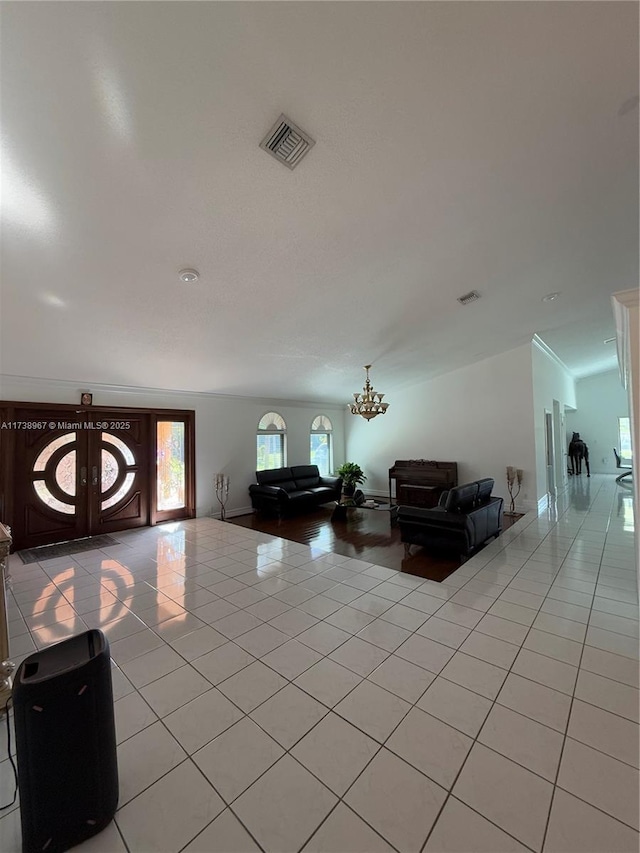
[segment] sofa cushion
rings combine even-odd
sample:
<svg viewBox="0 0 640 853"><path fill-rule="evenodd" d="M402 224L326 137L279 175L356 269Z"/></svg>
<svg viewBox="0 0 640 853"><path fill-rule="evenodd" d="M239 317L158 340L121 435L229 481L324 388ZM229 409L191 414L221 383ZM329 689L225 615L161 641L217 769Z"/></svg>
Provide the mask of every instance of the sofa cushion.
<svg viewBox="0 0 640 853"><path fill-rule="evenodd" d="M336 497L335 489L325 486L318 485L308 488L311 493L320 497L326 496L326 499L329 500Z"/></svg>
<svg viewBox="0 0 640 853"><path fill-rule="evenodd" d="M477 503L479 504L483 504L487 502L491 496L494 484L494 478L484 478L477 481L478 486Z"/></svg>
<svg viewBox="0 0 640 853"><path fill-rule="evenodd" d="M478 483L474 482L455 487L449 490L444 508L447 512L465 512L472 508L477 499L478 489Z"/></svg>
<svg viewBox="0 0 640 853"><path fill-rule="evenodd" d="M277 483L279 487L291 495L300 491L300 487L295 481L291 480L288 480Z"/></svg>
<svg viewBox="0 0 640 853"><path fill-rule="evenodd" d="M256 472L256 478L259 485L279 485L283 482L288 481L293 481L293 476L290 468L281 468L277 469L272 469Z"/></svg>
<svg viewBox="0 0 640 853"><path fill-rule="evenodd" d="M317 465L307 464L309 465L303 465L291 466L292 477L297 481L307 478L319 478L319 470Z"/></svg>
<svg viewBox="0 0 640 853"><path fill-rule="evenodd" d="M290 490L287 488L288 498L291 502L292 501L304 500L313 498L313 494L311 491L294 488Z"/></svg>
<svg viewBox="0 0 640 853"><path fill-rule="evenodd" d="M436 519L444 516L444 509L441 507L432 508L420 507L416 507L405 505L398 505L398 519L401 515L405 519L411 521L424 522L425 519Z"/></svg>
<svg viewBox="0 0 640 853"><path fill-rule="evenodd" d="M300 478L298 476L295 481L299 489L308 489L319 486L320 480L321 479L317 476L313 477Z"/></svg>

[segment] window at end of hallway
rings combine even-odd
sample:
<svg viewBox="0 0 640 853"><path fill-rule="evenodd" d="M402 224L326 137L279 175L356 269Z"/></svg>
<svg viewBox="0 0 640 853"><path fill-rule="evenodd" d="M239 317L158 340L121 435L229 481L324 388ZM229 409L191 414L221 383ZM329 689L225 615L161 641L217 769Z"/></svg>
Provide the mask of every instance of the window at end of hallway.
<svg viewBox="0 0 640 853"><path fill-rule="evenodd" d="M621 458L621 465L631 467L632 461L631 432L630 427L630 417L618 417L618 451Z"/></svg>

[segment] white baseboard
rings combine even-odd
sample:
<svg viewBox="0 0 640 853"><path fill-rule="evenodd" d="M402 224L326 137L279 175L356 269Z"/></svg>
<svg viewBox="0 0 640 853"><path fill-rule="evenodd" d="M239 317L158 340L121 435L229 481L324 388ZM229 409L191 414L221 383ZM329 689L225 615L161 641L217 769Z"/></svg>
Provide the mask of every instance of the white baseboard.
<svg viewBox="0 0 640 853"><path fill-rule="evenodd" d="M228 509L225 514L227 518L235 518L236 515L249 515L253 512L253 508L250 504L249 506L242 506L237 509ZM218 518L220 517L220 513L218 513Z"/></svg>
<svg viewBox="0 0 640 853"><path fill-rule="evenodd" d="M250 506L231 509L226 509L226 518L250 514L253 512L253 508ZM220 509L204 508L197 512L197 517L209 517L220 520Z"/></svg>
<svg viewBox="0 0 640 853"><path fill-rule="evenodd" d="M227 509L225 513L226 518L228 518L245 515L252 514L254 509L250 506L232 509ZM219 512L213 516L220 519L220 514Z"/></svg>
<svg viewBox="0 0 640 853"><path fill-rule="evenodd" d="M363 488L362 490L367 496L384 498L385 502L388 501L389 495L388 490L372 489Z"/></svg>

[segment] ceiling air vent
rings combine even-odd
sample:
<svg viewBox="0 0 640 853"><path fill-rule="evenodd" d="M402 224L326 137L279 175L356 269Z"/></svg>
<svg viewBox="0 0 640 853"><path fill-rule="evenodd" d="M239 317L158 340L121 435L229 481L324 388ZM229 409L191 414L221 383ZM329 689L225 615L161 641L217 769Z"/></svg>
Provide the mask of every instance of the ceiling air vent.
<svg viewBox="0 0 640 853"><path fill-rule="evenodd" d="M460 297L456 300L463 305L466 305L470 303L479 299L481 294L474 290Z"/></svg>
<svg viewBox="0 0 640 853"><path fill-rule="evenodd" d="M301 160L315 143L309 136L285 116L281 115L259 146L288 168L293 170Z"/></svg>

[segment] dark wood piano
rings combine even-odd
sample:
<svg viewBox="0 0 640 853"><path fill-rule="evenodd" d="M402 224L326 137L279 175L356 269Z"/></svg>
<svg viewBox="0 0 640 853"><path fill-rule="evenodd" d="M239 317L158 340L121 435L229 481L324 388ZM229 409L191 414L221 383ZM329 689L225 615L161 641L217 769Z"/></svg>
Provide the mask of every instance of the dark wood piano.
<svg viewBox="0 0 640 853"><path fill-rule="evenodd" d="M419 459L414 460L396 460L393 467L389 469L389 503L421 507L436 507L441 493L457 485L457 463ZM392 481L395 481L395 502L392 498Z"/></svg>

